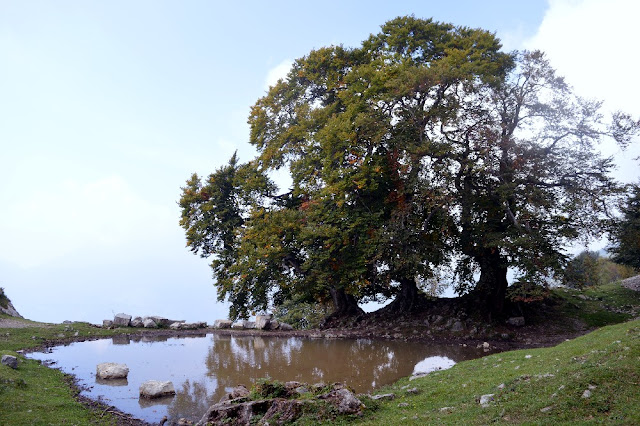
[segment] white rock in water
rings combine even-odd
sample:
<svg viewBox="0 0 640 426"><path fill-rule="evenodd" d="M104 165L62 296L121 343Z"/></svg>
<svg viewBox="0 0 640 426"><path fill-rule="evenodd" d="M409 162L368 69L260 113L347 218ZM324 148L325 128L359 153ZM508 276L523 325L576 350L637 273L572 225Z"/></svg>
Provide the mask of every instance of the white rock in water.
<svg viewBox="0 0 640 426"><path fill-rule="evenodd" d="M142 384L139 389L140 397L149 398L157 398L176 394L173 383L170 381L160 381L150 380Z"/></svg>
<svg viewBox="0 0 640 426"><path fill-rule="evenodd" d="M110 363L102 363L97 365L96 372L96 377L102 379L118 379L127 378L129 370L128 366L124 364Z"/></svg>

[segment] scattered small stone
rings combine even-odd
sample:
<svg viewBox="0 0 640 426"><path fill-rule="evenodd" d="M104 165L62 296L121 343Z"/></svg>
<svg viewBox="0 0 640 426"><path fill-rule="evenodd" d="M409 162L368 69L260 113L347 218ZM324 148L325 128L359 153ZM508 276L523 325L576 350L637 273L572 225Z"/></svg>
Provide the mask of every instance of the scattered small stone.
<svg viewBox="0 0 640 426"><path fill-rule="evenodd" d="M14 369L18 369L18 362L17 357L10 355L3 355L0 362L2 364Z"/></svg>
<svg viewBox="0 0 640 426"><path fill-rule="evenodd" d="M543 408L539 411L542 413L545 413L551 411L553 407L554 406L548 406Z"/></svg>
<svg viewBox="0 0 640 426"><path fill-rule="evenodd" d="M584 391L582 395L582 398L590 398L592 394L591 392L592 391L588 389Z"/></svg>
<svg viewBox="0 0 640 426"><path fill-rule="evenodd" d="M451 411L455 408L453 407L443 407L438 411L443 412L447 411Z"/></svg>
<svg viewBox="0 0 640 426"><path fill-rule="evenodd" d="M532 355L525 355L525 359L529 359L532 358Z"/></svg>
<svg viewBox="0 0 640 426"><path fill-rule="evenodd" d="M484 349L488 349L490 348L490 344L487 342L483 342L482 347Z"/></svg>
<svg viewBox="0 0 640 426"><path fill-rule="evenodd" d="M506 385L503 383L500 384L496 387L499 389L504 389Z"/></svg>
<svg viewBox="0 0 640 426"><path fill-rule="evenodd" d="M393 393L388 393L386 394L381 394L375 395L370 398L373 400L391 400L395 399L395 394Z"/></svg>
<svg viewBox="0 0 640 426"><path fill-rule="evenodd" d="M590 385L592 384L588 385L588 389L590 390L594 390L598 387L595 385Z"/></svg>
<svg viewBox="0 0 640 426"><path fill-rule="evenodd" d="M494 401L494 394L486 394L481 396L479 401L480 405L484 408L489 407L490 403Z"/></svg>
<svg viewBox="0 0 640 426"><path fill-rule="evenodd" d="M405 391L409 394L416 394L420 393L420 390L418 388L414 387L415 388L408 389Z"/></svg>
<svg viewBox="0 0 640 426"><path fill-rule="evenodd" d="M402 408L410 406L409 405L409 404L405 402L401 403L400 404L399 402L398 407Z"/></svg>

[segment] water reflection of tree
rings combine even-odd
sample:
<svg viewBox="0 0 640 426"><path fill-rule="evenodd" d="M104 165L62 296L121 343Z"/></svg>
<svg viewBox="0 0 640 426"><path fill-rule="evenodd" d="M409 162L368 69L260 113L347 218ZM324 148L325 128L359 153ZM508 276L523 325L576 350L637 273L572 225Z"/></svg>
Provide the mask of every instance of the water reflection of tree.
<svg viewBox="0 0 640 426"><path fill-rule="evenodd" d="M368 339L348 340L315 340L296 338L233 336L214 336L212 345L206 358L208 374L216 377L221 388L230 388L239 384L249 385L258 378L267 377L283 381L294 380L313 383L321 381L326 382L342 381L347 383L358 391L368 391L375 387L395 381L398 377L410 375L418 362L430 356L444 355L455 360L468 358L464 355L465 348L447 347L445 352L442 347L421 345L390 341L373 341Z"/></svg>
<svg viewBox="0 0 640 426"><path fill-rule="evenodd" d="M219 392L209 392L206 385L201 382L186 380L176 392L173 402L168 406L167 415L170 421L176 421L181 418L185 418L197 421L206 411L210 406L218 402L220 398L216 394Z"/></svg>

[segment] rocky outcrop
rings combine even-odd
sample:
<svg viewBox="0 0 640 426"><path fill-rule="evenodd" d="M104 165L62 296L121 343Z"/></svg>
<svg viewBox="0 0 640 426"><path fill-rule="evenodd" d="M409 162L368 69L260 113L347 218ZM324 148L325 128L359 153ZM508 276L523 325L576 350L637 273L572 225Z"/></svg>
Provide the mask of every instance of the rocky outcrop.
<svg viewBox="0 0 640 426"><path fill-rule="evenodd" d="M7 315L18 318L23 318L17 311L12 304L10 300L5 294L3 288L0 288L0 312Z"/></svg>
<svg viewBox="0 0 640 426"><path fill-rule="evenodd" d="M96 377L100 379L122 379L127 378L129 370L128 366L126 364L110 363L102 363L97 365L96 370Z"/></svg>
<svg viewBox="0 0 640 426"><path fill-rule="evenodd" d="M255 385L253 394L257 395L259 399L249 400L251 394L243 385L236 388L218 403L210 407L197 425L225 424L244 425L253 425L282 424L294 422L306 412L318 412L324 407L328 411L344 415L358 415L362 413L364 406L354 393L344 385L339 383L329 386L320 384L311 386L307 384L296 382L281 383L277 382L262 382ZM296 399L302 394L306 395L304 399ZM272 395L277 395L277 397L267 397Z"/></svg>
<svg viewBox="0 0 640 426"><path fill-rule="evenodd" d="M151 380L143 383L142 384L139 389L139 393L141 398L146 398L153 399L168 396L175 395L176 393L173 383L170 381L159 381Z"/></svg>

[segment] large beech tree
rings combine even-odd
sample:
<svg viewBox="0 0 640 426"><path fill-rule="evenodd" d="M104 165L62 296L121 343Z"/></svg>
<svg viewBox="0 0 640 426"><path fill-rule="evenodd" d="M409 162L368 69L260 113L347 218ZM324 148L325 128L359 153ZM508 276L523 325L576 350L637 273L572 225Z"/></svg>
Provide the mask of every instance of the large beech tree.
<svg viewBox="0 0 640 426"><path fill-rule="evenodd" d="M387 23L359 47L351 49L337 46L319 49L296 61L287 77L276 84L250 110L251 140L259 153L253 161L240 165L235 157L203 183L195 174L184 189L180 202L187 242L193 251L214 259L212 264L220 298L232 301L231 317L240 317L286 299L333 301L337 315L358 314L357 302L373 298L395 297L388 310L405 312L415 308L421 286L437 277L438 271L456 264L458 291L474 294L480 308L492 313L501 312L507 289L507 268L515 268L529 287L540 284L561 267L564 260L562 248L567 241L600 229L608 198L618 191L608 174L612 162L599 156L594 145L606 136L625 142L638 124L619 113L607 128L598 112L599 104L576 98L539 52L504 54L492 33L403 16ZM267 175L280 168L288 169L293 182L289 192L279 194Z"/></svg>

